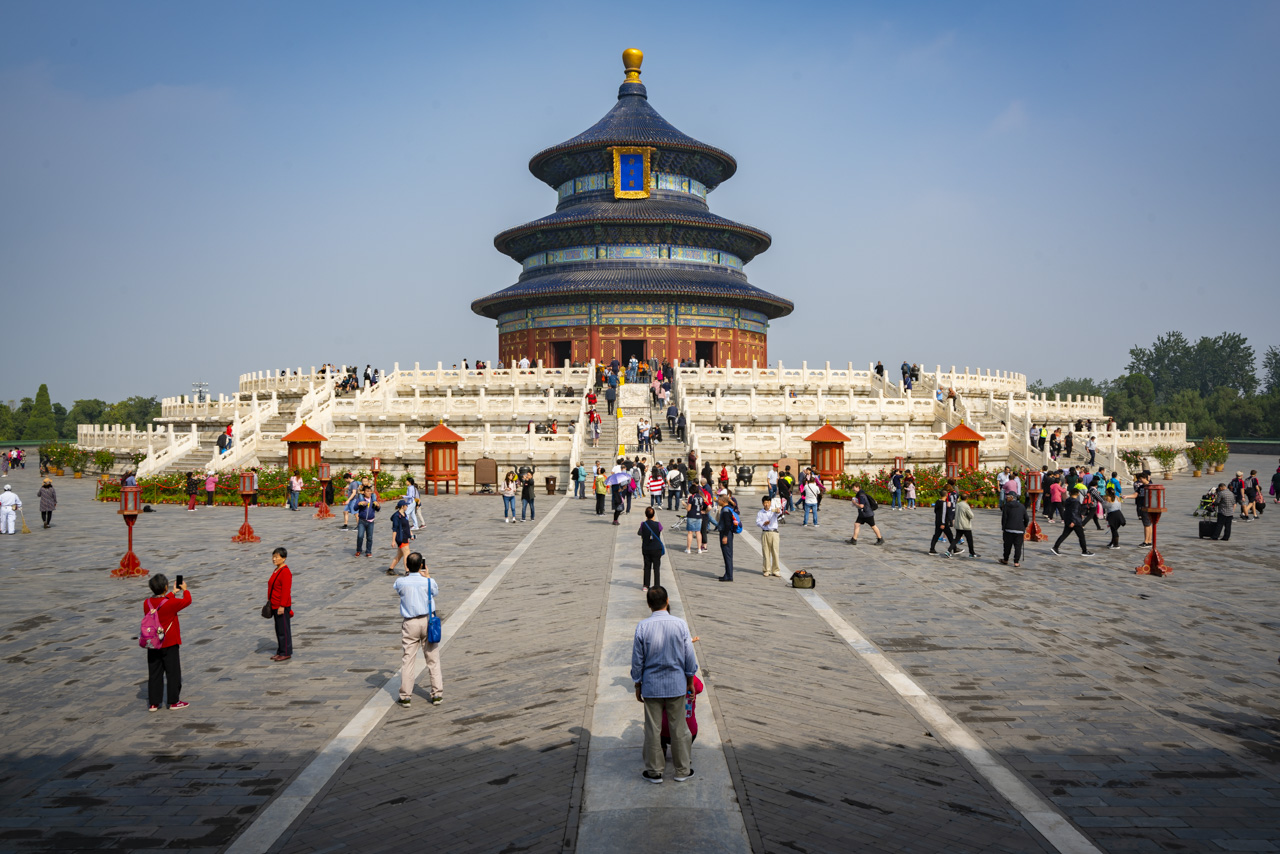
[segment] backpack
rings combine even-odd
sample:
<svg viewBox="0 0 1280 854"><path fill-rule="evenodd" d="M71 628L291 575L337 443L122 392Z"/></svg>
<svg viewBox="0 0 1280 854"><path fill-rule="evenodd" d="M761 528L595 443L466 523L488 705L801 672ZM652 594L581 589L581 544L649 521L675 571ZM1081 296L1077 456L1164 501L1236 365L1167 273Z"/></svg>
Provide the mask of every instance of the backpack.
<svg viewBox="0 0 1280 854"><path fill-rule="evenodd" d="M805 570L797 570L792 574L791 581L793 588L806 589L813 589L816 585L816 580L810 573Z"/></svg>
<svg viewBox="0 0 1280 854"><path fill-rule="evenodd" d="M158 615L159 605L156 608L147 612L141 620L139 635L139 646L148 649L160 649L163 644L166 628L162 627Z"/></svg>
<svg viewBox="0 0 1280 854"><path fill-rule="evenodd" d="M733 534L741 534L743 530L739 513L730 506L729 508L734 522L734 527Z"/></svg>
<svg viewBox="0 0 1280 854"><path fill-rule="evenodd" d="M873 514L878 508L878 504L870 494L864 493L866 498L867 506L868 510Z"/></svg>

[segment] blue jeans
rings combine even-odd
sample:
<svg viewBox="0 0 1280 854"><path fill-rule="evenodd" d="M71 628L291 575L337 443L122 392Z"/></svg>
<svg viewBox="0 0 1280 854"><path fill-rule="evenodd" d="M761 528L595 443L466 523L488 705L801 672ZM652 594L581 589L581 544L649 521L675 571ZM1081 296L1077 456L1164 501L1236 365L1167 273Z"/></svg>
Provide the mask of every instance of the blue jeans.
<svg viewBox="0 0 1280 854"><path fill-rule="evenodd" d="M515 515L515 496L506 496L502 496L504 509L503 511L505 520L509 516L514 519Z"/></svg>
<svg viewBox="0 0 1280 854"><path fill-rule="evenodd" d="M574 498L584 498L584 491L585 481L575 481L574 484L574 493L573 491Z"/></svg>
<svg viewBox="0 0 1280 854"><path fill-rule="evenodd" d="M526 511L527 509L530 519L536 519L536 513L534 505L534 499L529 498L529 499L522 498L521 515L521 519L524 520ZM513 510L513 517L514 515L514 508Z"/></svg>
<svg viewBox="0 0 1280 854"><path fill-rule="evenodd" d="M818 523L818 508L816 503L811 504L807 502L804 505L804 514L802 524L807 524L811 513L815 527Z"/></svg>
<svg viewBox="0 0 1280 854"><path fill-rule="evenodd" d="M661 491L660 491L650 493L651 502L651 506L657 509L661 509L663 497Z"/></svg>
<svg viewBox="0 0 1280 854"><path fill-rule="evenodd" d="M300 493L293 491L289 491L288 505L290 509L295 511L298 509L298 505Z"/></svg>
<svg viewBox="0 0 1280 854"><path fill-rule="evenodd" d="M667 511L677 509L682 498L683 492L681 488L672 487L667 489Z"/></svg>
<svg viewBox="0 0 1280 854"><path fill-rule="evenodd" d="M372 520L357 520L357 552L366 551L372 552L373 530L374 524Z"/></svg>
<svg viewBox="0 0 1280 854"><path fill-rule="evenodd" d="M792 497L790 494L785 496L784 501L785 509L789 512L794 510L794 505Z"/></svg>
<svg viewBox="0 0 1280 854"><path fill-rule="evenodd" d="M899 508L902 506L902 491L901 488L893 490L893 496L892 507Z"/></svg>
<svg viewBox="0 0 1280 854"><path fill-rule="evenodd" d="M773 484L768 487L767 498L772 499L776 495L777 491L777 485Z"/></svg>

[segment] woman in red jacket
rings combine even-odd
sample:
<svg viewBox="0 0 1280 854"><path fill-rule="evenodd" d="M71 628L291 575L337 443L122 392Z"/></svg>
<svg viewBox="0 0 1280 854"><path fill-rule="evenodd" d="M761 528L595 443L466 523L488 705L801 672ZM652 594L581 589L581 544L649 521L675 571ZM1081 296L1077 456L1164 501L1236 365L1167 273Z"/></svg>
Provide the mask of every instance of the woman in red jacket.
<svg viewBox="0 0 1280 854"><path fill-rule="evenodd" d="M158 573L149 579L149 586L154 595L144 600L142 613L156 612L164 634L159 649L147 649L149 712L159 711L164 686L167 678L168 707L172 710L185 708L190 704L179 699L182 685L180 655L181 636L178 612L191 604L192 598L185 583L180 584L177 589L170 588L167 577Z"/></svg>
<svg viewBox="0 0 1280 854"><path fill-rule="evenodd" d="M288 661L292 656L291 620L293 613L291 609L291 596L292 574L286 563L287 551L284 547L278 547L273 552L271 558L275 568L268 581L268 601L273 613L273 620L278 643L277 654L271 657L272 661Z"/></svg>

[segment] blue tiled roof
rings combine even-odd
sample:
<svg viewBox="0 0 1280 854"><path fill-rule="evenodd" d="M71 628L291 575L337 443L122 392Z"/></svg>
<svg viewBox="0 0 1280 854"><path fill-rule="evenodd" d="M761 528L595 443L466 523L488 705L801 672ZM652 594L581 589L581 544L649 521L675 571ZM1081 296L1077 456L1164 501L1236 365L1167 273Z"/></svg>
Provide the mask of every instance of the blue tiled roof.
<svg viewBox="0 0 1280 854"><path fill-rule="evenodd" d="M657 168L690 176L712 189L736 172L736 160L726 152L687 136L669 123L648 103L646 89L642 83L625 83L620 87L617 103L604 117L589 129L571 139L541 151L530 160L529 168L533 175L554 188L568 179L593 172L611 171L612 163L606 147L618 145L655 146L659 151Z"/></svg>
<svg viewBox="0 0 1280 854"><path fill-rule="evenodd" d="M710 213L700 201L680 202L669 198L637 200L598 198L564 207L545 217L504 231L495 237L494 244L498 250L518 261L537 251L596 242L612 242L608 235L594 236L601 227L629 229L635 234L624 242L679 243L724 249L738 255L745 263L770 247L772 238L766 232ZM694 232L696 236L679 236L687 232Z"/></svg>
<svg viewBox="0 0 1280 854"><path fill-rule="evenodd" d="M613 262L606 264L575 264L572 268L522 276L520 281L505 289L473 301L472 312L495 319L501 313L520 308L546 304L554 299L575 300L629 300L642 299L684 301L722 305L735 305L762 312L771 319L790 314L793 309L791 302L751 285L743 275L728 271L678 268L665 264L627 264Z"/></svg>

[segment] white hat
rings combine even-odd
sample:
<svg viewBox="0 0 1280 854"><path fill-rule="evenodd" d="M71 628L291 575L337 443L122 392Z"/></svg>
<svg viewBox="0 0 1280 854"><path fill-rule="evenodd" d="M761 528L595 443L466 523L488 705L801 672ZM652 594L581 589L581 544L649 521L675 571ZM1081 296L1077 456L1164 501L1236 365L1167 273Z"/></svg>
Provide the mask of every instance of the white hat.
<svg viewBox="0 0 1280 854"><path fill-rule="evenodd" d="M7 484L5 484L3 490L4 491L9 492L7 491L11 491L11 485Z"/></svg>

